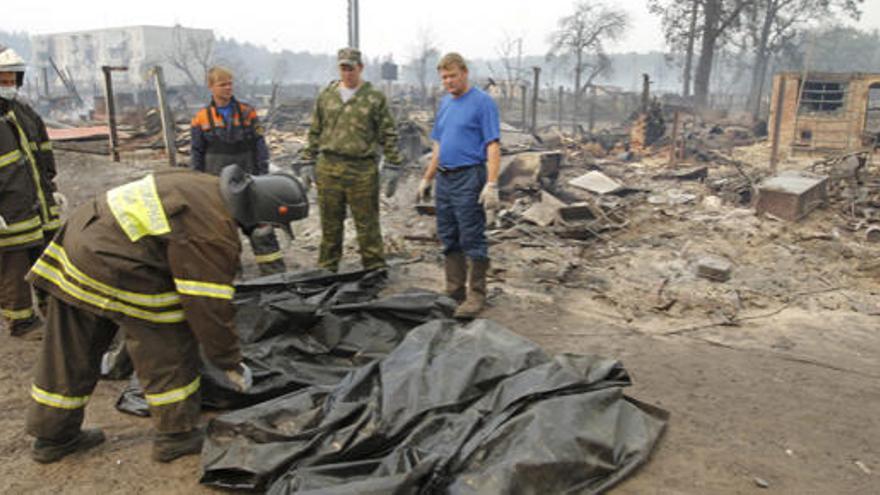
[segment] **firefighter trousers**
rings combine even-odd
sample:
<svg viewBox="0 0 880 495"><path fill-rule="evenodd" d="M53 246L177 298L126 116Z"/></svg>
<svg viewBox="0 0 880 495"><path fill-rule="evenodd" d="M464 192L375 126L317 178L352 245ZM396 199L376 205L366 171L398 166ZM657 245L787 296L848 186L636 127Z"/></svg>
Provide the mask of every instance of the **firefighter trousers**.
<svg viewBox="0 0 880 495"><path fill-rule="evenodd" d="M0 251L0 310L9 330L13 329L20 324L25 324L35 317L31 290L31 286L25 280L25 276L42 251L40 248L34 247L4 251Z"/></svg>
<svg viewBox="0 0 880 495"><path fill-rule="evenodd" d="M27 433L40 439L61 442L71 439L81 430L85 408L100 376L101 357L110 346L119 326L117 322L71 305L57 298L49 296L45 334L31 390L32 403L27 413L26 424ZM168 324L133 323L127 318L123 324L126 347L134 365L135 372L142 386L156 430L160 433L177 433L191 431L197 426L201 407L199 366L200 361L197 341L186 323Z"/></svg>
<svg viewBox="0 0 880 495"><path fill-rule="evenodd" d="M246 233L252 248L255 260L260 271L261 275L267 275L286 272L286 267L277 237L271 225L261 225Z"/></svg>

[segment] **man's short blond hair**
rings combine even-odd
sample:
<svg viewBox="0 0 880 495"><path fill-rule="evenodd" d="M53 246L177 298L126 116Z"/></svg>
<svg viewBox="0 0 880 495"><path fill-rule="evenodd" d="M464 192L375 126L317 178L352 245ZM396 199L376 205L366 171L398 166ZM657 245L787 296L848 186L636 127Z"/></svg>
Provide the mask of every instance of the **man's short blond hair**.
<svg viewBox="0 0 880 495"><path fill-rule="evenodd" d="M222 80L233 79L233 72L228 68L221 66L213 66L208 70L207 74L207 78L208 86L212 86L216 83L222 81Z"/></svg>
<svg viewBox="0 0 880 495"><path fill-rule="evenodd" d="M451 70L454 66L467 73L468 69L465 60L458 52L449 52L441 58L437 66L437 70Z"/></svg>

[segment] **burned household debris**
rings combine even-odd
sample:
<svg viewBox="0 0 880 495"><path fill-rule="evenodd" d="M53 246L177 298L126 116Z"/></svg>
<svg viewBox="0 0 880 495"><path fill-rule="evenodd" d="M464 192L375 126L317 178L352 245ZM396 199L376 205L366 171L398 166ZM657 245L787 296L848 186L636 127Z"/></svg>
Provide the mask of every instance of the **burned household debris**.
<svg viewBox="0 0 880 495"><path fill-rule="evenodd" d="M206 15L199 28L138 25L0 38L0 267L18 266L16 291L0 291L5 336L0 351L0 430L9 441L0 452L0 493L94 492L200 494L222 490L277 494L742 493L761 488L787 493L875 493L880 465L876 355L880 354L880 59L864 47L880 45L880 34L853 27L815 27L812 20L870 17L869 2L798 2L775 6L750 1L688 2L650 0L641 8L659 20L668 52L615 53L635 32L632 4L585 1L540 7L560 14L551 32L537 33L504 17L510 11L529 17L523 1L494 5L503 40L470 30L453 53L428 28L409 39L411 20L380 24L397 45L384 53L375 36L360 38L360 22L375 23L383 4L361 19L357 0L346 2L347 44L319 54L276 33L268 48ZM261 30L299 37L326 26L305 9L281 6L260 14ZM416 7L439 30L455 32L440 9ZM7 40L26 56L2 56Z"/></svg>

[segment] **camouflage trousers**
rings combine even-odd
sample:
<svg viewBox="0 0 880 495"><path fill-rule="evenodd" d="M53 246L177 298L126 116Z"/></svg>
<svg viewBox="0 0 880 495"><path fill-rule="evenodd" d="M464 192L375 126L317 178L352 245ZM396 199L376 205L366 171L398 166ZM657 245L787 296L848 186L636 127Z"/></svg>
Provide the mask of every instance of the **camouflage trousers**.
<svg viewBox="0 0 880 495"><path fill-rule="evenodd" d="M326 156L321 154L316 166L316 181L322 233L319 258L319 266L336 272L342 257L346 208L350 209L356 227L357 237L363 268L368 270L386 267L384 249L379 218L379 175L377 163L371 159L349 159L333 156Z"/></svg>

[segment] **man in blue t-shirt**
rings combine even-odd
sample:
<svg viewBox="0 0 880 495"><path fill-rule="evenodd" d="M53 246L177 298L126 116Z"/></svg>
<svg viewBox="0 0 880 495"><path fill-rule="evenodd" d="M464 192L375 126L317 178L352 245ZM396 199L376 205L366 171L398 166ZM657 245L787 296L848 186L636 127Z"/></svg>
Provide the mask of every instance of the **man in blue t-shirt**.
<svg viewBox="0 0 880 495"><path fill-rule="evenodd" d="M460 304L454 316L460 318L473 318L484 308L486 294L486 275L489 267L488 246L485 234L486 218L485 211L497 209L499 202L497 183L500 166L500 126L498 109L491 97L478 88L469 86L467 66L462 56L456 53L448 53L442 57L437 68L445 89L449 92L441 101L431 135L433 143L432 157L417 190L419 202L429 197L432 182L436 176L436 210L438 235L442 243L445 257L446 293Z"/></svg>

